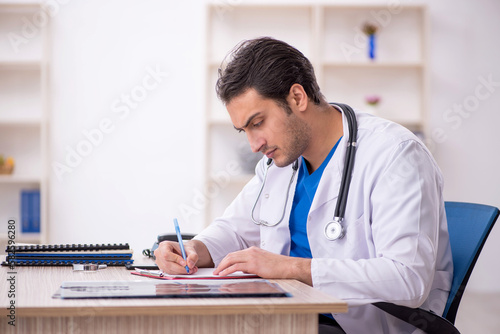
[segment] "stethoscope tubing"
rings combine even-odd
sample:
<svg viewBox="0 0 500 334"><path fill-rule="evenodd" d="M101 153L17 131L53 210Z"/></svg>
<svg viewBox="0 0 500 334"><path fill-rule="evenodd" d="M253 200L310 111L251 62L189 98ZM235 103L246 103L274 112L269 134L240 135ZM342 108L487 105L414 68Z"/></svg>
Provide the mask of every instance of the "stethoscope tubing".
<svg viewBox="0 0 500 334"><path fill-rule="evenodd" d="M342 221L345 215L346 206L354 163L356 147L357 129L357 123L354 112L350 106L343 104L333 104L345 114L348 123L349 131L350 131L348 145L346 149L346 152L344 168L340 186L338 199L334 213L334 220Z"/></svg>
<svg viewBox="0 0 500 334"><path fill-rule="evenodd" d="M289 195L291 186L293 182L295 175L298 169L298 160L295 161L292 166L293 171L292 176L289 183L285 200L284 208L281 217L279 221L273 224L269 224L266 220L259 220L257 221L254 217L254 211L257 204L259 200L265 184L267 177L269 169L273 162L270 157L266 163L267 166L265 175L259 192L256 200L252 208L251 214L251 218L254 223L258 225L264 225L270 227L276 226L283 221L286 211L286 206L288 202Z"/></svg>

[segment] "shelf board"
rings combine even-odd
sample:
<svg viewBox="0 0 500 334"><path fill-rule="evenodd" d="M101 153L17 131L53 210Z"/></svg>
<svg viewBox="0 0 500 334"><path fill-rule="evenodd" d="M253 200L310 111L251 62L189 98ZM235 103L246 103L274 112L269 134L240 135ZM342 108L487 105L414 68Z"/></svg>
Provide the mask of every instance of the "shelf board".
<svg viewBox="0 0 500 334"><path fill-rule="evenodd" d="M0 174L0 184L37 184L41 183L41 179L40 177L32 176L27 176L12 174L8 175L4 174Z"/></svg>
<svg viewBox="0 0 500 334"><path fill-rule="evenodd" d="M41 119L37 118L18 118L20 119L12 118L13 119L3 118L5 119L0 118L0 127L5 126L12 127L10 126L17 127L28 126L32 127L39 126L42 124Z"/></svg>
<svg viewBox="0 0 500 334"><path fill-rule="evenodd" d="M42 65L41 61L39 60L0 60L0 70L40 70Z"/></svg>
<svg viewBox="0 0 500 334"><path fill-rule="evenodd" d="M233 125L230 119L218 118L211 118L207 121L210 126L230 126L232 127Z"/></svg>
<svg viewBox="0 0 500 334"><path fill-rule="evenodd" d="M358 2L342 2L335 4L324 4L320 6L327 10L330 9L341 10L345 9L350 10L373 9L388 9L388 5L384 3L368 3L365 1ZM396 8L396 5L401 6L405 10L420 10L427 7L427 5L418 3L413 4L409 4L405 3L404 5L397 3L393 4Z"/></svg>
<svg viewBox="0 0 500 334"><path fill-rule="evenodd" d="M330 67L359 68L418 68L424 66L422 62L376 62L378 61L372 62L353 62L347 63L349 62L333 61L325 61L320 64L325 67Z"/></svg>
<svg viewBox="0 0 500 334"><path fill-rule="evenodd" d="M39 9L41 5L41 1L25 0L0 0L0 8L3 12L7 10L11 9L15 10L20 9L30 8L33 7L33 9Z"/></svg>

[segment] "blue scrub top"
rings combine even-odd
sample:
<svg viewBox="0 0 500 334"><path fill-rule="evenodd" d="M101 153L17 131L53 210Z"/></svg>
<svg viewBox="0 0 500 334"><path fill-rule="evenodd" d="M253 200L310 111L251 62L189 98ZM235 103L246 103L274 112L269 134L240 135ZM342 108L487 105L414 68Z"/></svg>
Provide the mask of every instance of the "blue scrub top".
<svg viewBox="0 0 500 334"><path fill-rule="evenodd" d="M303 157L302 158L302 163L299 171L293 203L290 217L289 226L291 237L291 243L290 256L306 258L312 258L310 247L307 236L307 219L313 199L324 170L334 153L342 137L341 137L331 150L319 168L310 175Z"/></svg>

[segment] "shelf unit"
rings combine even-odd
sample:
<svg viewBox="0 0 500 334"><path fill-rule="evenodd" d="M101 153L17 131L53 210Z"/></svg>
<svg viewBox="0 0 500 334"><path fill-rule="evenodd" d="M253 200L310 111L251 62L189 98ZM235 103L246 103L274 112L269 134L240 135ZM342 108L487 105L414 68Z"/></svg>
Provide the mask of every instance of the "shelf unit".
<svg viewBox="0 0 500 334"><path fill-rule="evenodd" d="M370 95L378 95L381 99L376 110L377 115L398 122L425 138L428 130L426 110L428 93L427 52L429 25L428 11L425 5L399 5L395 8L389 5L311 4L254 4L222 5L214 3L207 6L206 91L206 136L205 183L208 189L218 190L217 194L209 198L204 220L208 225L214 218L222 214L224 209L252 176L254 164L260 158L249 150L245 134L238 134L233 128L226 110L217 97L214 89L217 78L217 70L228 52L240 41L261 36L270 36L284 41L298 48L313 64L318 81L323 93L329 101L347 103L356 109L369 110L364 98ZM376 59L371 61L368 56L367 39L361 29L365 22L375 23L379 28L376 35ZM215 182L213 176L224 171L227 162L240 165L239 172L231 175L230 181L221 186Z"/></svg>
<svg viewBox="0 0 500 334"><path fill-rule="evenodd" d="M39 2L0 2L0 155L11 156L16 160L13 174L0 176L0 251L4 250L8 232L7 228L8 220L12 218L16 219L15 242L46 243L47 207L47 151L46 147L48 105L47 101L48 39L47 33L48 16ZM40 233L22 233L21 224L21 190L40 190Z"/></svg>

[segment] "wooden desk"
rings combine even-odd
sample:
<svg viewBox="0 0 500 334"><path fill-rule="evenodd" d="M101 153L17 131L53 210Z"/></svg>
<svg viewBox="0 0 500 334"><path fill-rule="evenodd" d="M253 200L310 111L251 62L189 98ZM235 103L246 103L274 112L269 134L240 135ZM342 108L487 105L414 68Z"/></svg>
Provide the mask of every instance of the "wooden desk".
<svg viewBox="0 0 500 334"><path fill-rule="evenodd" d="M291 280L273 280L294 296L290 298L233 298L211 299L207 298L189 299L111 299L65 300L50 298L63 281L146 280L151 279L132 275L124 267L112 267L96 272L73 272L72 267L17 267L14 274L6 267L0 267L0 333L101 333L112 334L141 333L270 333L317 333L317 313L341 313L347 311L347 304L299 282ZM15 327L8 325L9 305L13 299L15 303ZM15 277L15 298L9 297L10 284L8 280L11 276Z"/></svg>

